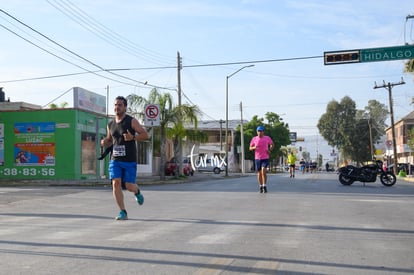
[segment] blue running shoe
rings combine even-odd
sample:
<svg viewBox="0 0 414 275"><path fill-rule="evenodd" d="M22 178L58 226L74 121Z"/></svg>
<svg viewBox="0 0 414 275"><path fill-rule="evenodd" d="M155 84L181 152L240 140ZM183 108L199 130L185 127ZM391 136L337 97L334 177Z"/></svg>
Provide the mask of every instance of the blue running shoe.
<svg viewBox="0 0 414 275"><path fill-rule="evenodd" d="M144 197L141 193L140 191L139 193L135 195L136 200L140 206L141 205L144 203Z"/></svg>
<svg viewBox="0 0 414 275"><path fill-rule="evenodd" d="M128 220L128 217L126 212L121 210L119 214L115 219L118 220Z"/></svg>

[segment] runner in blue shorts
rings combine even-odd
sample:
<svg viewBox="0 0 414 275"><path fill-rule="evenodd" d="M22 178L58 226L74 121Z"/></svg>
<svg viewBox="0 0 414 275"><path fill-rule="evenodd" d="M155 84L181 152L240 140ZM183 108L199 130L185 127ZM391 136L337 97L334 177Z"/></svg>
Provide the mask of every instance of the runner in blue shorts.
<svg viewBox="0 0 414 275"><path fill-rule="evenodd" d="M272 139L268 136L264 135L264 126L257 126L257 136L253 137L250 143L250 147L248 148L252 151L255 150L255 162L258 182L259 184L259 193L267 193L267 168L269 164L269 160L270 152L274 146Z"/></svg>
<svg viewBox="0 0 414 275"><path fill-rule="evenodd" d="M112 153L109 168L109 175L112 182L113 195L120 210L119 214L116 218L116 220L127 220L128 218L127 212L125 208L122 186L122 178L125 182L126 189L134 194L137 202L141 205L144 203L144 198L136 182L137 168L137 152L136 141L140 141L148 139L148 134L144 127L134 118L126 114L127 105L127 101L124 97L118 96L115 100L114 107L115 119L109 122L107 126L107 136L101 141L101 145L107 148L112 146Z"/></svg>

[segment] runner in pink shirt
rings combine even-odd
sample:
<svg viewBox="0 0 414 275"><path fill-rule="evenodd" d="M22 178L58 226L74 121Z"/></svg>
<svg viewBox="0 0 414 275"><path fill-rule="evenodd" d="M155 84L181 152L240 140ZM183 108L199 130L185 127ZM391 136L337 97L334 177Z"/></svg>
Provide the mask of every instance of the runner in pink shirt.
<svg viewBox="0 0 414 275"><path fill-rule="evenodd" d="M257 136L253 137L250 143L250 151L255 150L255 166L258 177L258 180L260 193L267 193L267 168L269 164L269 155L271 150L272 150L274 145L272 139L268 136L264 135L264 126L257 126Z"/></svg>

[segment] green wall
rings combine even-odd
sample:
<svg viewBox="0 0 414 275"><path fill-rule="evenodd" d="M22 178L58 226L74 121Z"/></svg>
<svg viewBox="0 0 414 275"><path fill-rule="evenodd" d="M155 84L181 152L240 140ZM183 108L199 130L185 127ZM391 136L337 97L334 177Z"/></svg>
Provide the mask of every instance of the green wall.
<svg viewBox="0 0 414 275"><path fill-rule="evenodd" d="M28 111L1 111L0 116L0 179L59 179L63 180L96 179L107 174L107 162L96 161L100 151L99 140L106 135L106 117L95 113L74 109L44 109Z"/></svg>

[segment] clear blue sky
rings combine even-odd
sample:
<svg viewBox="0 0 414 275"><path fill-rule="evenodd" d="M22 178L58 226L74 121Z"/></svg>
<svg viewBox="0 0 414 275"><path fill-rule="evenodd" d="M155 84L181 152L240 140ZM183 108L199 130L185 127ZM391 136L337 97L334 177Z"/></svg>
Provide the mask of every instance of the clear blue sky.
<svg viewBox="0 0 414 275"><path fill-rule="evenodd" d="M135 93L146 97L152 85L172 89L160 90L176 95L177 81L176 60L177 50L181 55L184 68L181 72L183 101L198 105L205 114L202 119L225 119L225 78L247 64L256 64L251 68L247 68L229 78L229 119L240 119L239 103L243 103L243 118L248 120L256 115L262 118L267 111L280 114L298 136L318 135L316 124L330 100L339 100L347 95L355 101L361 110L370 99L375 99L388 106L388 92L384 89L373 89L375 82L398 82L403 76L407 84L395 87L393 91L395 116L396 121L412 111L411 99L414 95L413 76L403 74L403 61L324 66L322 58L275 62L252 62L270 60L322 56L324 51L358 49L393 46L414 43L413 19L406 22L406 16L414 13L413 0L340 1L282 0L181 1L154 0L150 1L74 0L53 0L37 1L3 0L1 9L76 54L77 57L0 12L0 31L2 39L0 46L0 84L12 101L25 101L43 106L73 87L78 86L103 95L108 94L105 87L109 86L109 98L111 103L114 96ZM108 69L130 69L115 72L129 79L106 73L99 73L106 78L83 72L99 70L98 67ZM85 73L73 76L14 82L6 81L68 74ZM65 101L72 103L71 93L54 101L58 104ZM195 65L234 63L238 64L227 66L214 66L192 67ZM48 53L20 38L17 34L54 54Z"/></svg>

